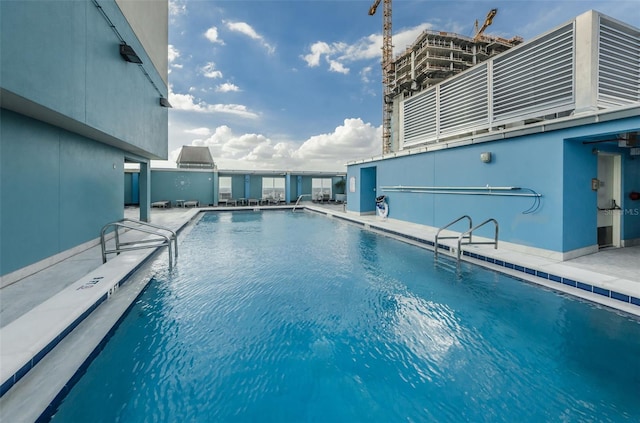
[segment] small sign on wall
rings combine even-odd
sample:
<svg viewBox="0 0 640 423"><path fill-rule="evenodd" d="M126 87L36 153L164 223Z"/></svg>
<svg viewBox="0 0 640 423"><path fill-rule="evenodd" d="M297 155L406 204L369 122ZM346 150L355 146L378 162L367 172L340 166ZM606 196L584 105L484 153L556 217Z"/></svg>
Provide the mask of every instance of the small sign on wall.
<svg viewBox="0 0 640 423"><path fill-rule="evenodd" d="M351 176L349 180L349 191L353 193L356 192L356 180L355 176Z"/></svg>

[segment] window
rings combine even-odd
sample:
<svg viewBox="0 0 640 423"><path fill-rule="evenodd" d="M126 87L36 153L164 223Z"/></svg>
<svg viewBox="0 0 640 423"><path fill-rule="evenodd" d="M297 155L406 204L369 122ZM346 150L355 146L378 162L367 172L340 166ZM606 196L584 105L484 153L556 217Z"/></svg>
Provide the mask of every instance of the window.
<svg viewBox="0 0 640 423"><path fill-rule="evenodd" d="M331 199L332 195L332 178L312 178L312 199L317 200L322 200L326 196Z"/></svg>
<svg viewBox="0 0 640 423"><path fill-rule="evenodd" d="M281 177L262 177L262 198L270 198L283 201L285 200L285 178Z"/></svg>
<svg viewBox="0 0 640 423"><path fill-rule="evenodd" d="M232 177L219 177L219 200L228 200L232 198Z"/></svg>

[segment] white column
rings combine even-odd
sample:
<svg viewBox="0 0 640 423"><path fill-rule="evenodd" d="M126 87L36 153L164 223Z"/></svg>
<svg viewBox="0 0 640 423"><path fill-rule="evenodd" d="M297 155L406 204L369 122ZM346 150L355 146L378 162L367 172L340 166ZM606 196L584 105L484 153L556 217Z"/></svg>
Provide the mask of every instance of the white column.
<svg viewBox="0 0 640 423"><path fill-rule="evenodd" d="M597 110L598 82L598 66L599 14L593 11L589 11L575 18L575 24L575 108L575 114Z"/></svg>

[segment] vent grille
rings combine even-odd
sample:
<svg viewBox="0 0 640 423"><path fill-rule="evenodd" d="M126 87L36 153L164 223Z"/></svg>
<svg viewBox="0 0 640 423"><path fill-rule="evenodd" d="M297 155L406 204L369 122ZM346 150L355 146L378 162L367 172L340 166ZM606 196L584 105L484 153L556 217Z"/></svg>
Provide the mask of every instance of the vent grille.
<svg viewBox="0 0 640 423"><path fill-rule="evenodd" d="M533 115L538 116L545 110L559 111L572 109L574 100L573 89L574 84L573 77L574 35L573 22L509 54L495 59L493 69L493 113L495 121L523 119Z"/></svg>
<svg viewBox="0 0 640 423"><path fill-rule="evenodd" d="M406 144L413 143L430 139L435 139L437 135L436 116L436 89L434 88L422 94L411 98L404 102L404 139Z"/></svg>
<svg viewBox="0 0 640 423"><path fill-rule="evenodd" d="M600 18L600 27L599 66L598 77L598 106L605 108L640 102L640 35L629 28L617 25L613 22Z"/></svg>
<svg viewBox="0 0 640 423"><path fill-rule="evenodd" d="M441 87L440 94L441 114L440 133L446 135L480 125L488 125L487 65L483 64L475 67L470 71L450 81L444 82Z"/></svg>

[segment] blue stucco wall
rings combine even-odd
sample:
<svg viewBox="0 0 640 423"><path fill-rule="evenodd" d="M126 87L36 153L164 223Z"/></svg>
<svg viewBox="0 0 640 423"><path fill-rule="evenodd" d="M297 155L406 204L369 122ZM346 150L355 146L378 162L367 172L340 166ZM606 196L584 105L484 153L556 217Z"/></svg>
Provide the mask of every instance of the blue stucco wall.
<svg viewBox="0 0 640 423"><path fill-rule="evenodd" d="M130 205L139 205L140 201L139 194L139 172L125 172L124 177L124 202L125 206Z"/></svg>
<svg viewBox="0 0 640 423"><path fill-rule="evenodd" d="M597 156L592 153L592 146L586 145L579 141L564 141L563 180L562 188L564 193L563 210L563 244L566 251L597 244L597 193L591 189L591 179L597 177ZM585 230L585 228L595 228L592 230Z"/></svg>
<svg viewBox="0 0 640 423"><path fill-rule="evenodd" d="M88 128L108 135L124 149L149 158L166 158L168 149L167 109L159 106L159 94L137 65L124 61L119 53L119 39L91 1L0 1L0 37L2 41L0 52L0 81L4 89L64 116L75 122L72 126ZM144 68L165 98L168 89L113 0L101 0L100 4L126 42L131 45L144 62Z"/></svg>
<svg viewBox="0 0 640 423"><path fill-rule="evenodd" d="M562 233L562 210L561 205L562 185L562 144L557 142L550 135L542 135L529 142L525 151L522 141L512 140L438 151L389 161L391 166L378 164L378 186L396 185L445 187L510 186L532 189L544 196L541 205L535 214L522 214L533 205L533 198L477 195L430 194L395 192L386 192L378 188L378 193L387 195L390 217L438 227L443 226L460 216L469 214L477 224L489 218L496 218L500 224L500 238L507 241L550 249L560 249L560 243L549 238L537 228L542 226L546 230ZM492 163L481 163L480 154L486 151L492 152ZM478 235L491 236L491 227L479 230Z"/></svg>
<svg viewBox="0 0 640 423"><path fill-rule="evenodd" d="M1 178L0 201L1 206L0 221L1 234L0 263L0 274L6 274L98 237L103 224L123 218L123 154L116 149L12 112L4 110L0 114L0 137L2 141L0 153L0 172Z"/></svg>
<svg viewBox="0 0 640 423"><path fill-rule="evenodd" d="M124 204L126 205L130 205L134 204L133 193L134 189L133 188L133 180L132 173L125 173L124 176Z"/></svg>
<svg viewBox="0 0 640 423"><path fill-rule="evenodd" d="M377 194L386 194L391 218L437 227L441 227L464 214L470 215L476 224L488 218L496 218L500 225L500 240L558 252L566 252L597 245L596 193L591 190L591 178L597 177L597 156L592 153L593 145L581 142L589 136L637 130L640 125L640 118L634 117L508 139L350 165L347 176L347 192L349 178L356 177L356 193L348 192L348 211L366 213L372 210L370 195L371 169L375 170ZM414 186L451 187L513 186L530 189L542 195L540 205L534 213L525 213L533 204L533 198L472 195L419 193L384 191L381 186ZM640 233L640 216L634 216L633 208L640 206L628 200L628 192L640 189L640 158L630 156L628 148L619 148L615 142L602 146L622 156L623 172L623 209L631 209L623 219L622 239L636 239ZM492 152L492 163L484 163L479 159L482 152ZM490 237L492 228L478 231L478 235Z"/></svg>
<svg viewBox="0 0 640 423"><path fill-rule="evenodd" d="M168 200L175 204L175 200L198 200L203 205L217 204L218 189L217 182L219 177L231 177L233 199L258 199L262 198L262 177L273 177L273 173L261 174L232 174L221 172L188 170L158 169L151 169L151 202ZM303 194L310 194L312 189L312 179L316 176L292 174L289 180L290 201L294 203L297 199L298 181L299 179ZM124 178L125 183L125 204L132 199L132 188L126 186L133 183L132 177L126 174ZM341 177L331 177L334 182L343 178Z"/></svg>
<svg viewBox="0 0 640 423"><path fill-rule="evenodd" d="M0 1L0 82L2 105L0 112L1 201L0 206L1 232L0 275L5 275L96 238L104 224L122 218L125 190L124 159L134 157L143 163L151 158L167 158L167 132L168 110L159 105L159 96L166 97L169 90L114 0L98 0L113 25L113 29L92 1L35 1ZM138 65L125 62L119 54L120 40L116 32L141 56L147 76ZM166 44L166 40L147 40L150 45ZM166 27L167 23L158 21L157 25ZM162 7L156 2L152 8Z"/></svg>
<svg viewBox="0 0 640 423"><path fill-rule="evenodd" d="M151 202L169 200L174 204L176 200L198 200L203 207L214 203L214 171L162 170L155 170L151 169Z"/></svg>
<svg viewBox="0 0 640 423"><path fill-rule="evenodd" d="M262 176L256 175L250 175L249 182L250 189L247 198L258 199L262 198Z"/></svg>
<svg viewBox="0 0 640 423"><path fill-rule="evenodd" d="M631 192L640 192L640 156L623 156L624 158L622 165L624 170L622 207L623 213L622 226L623 224L623 239L627 240L640 239L640 200L631 200L629 196Z"/></svg>
<svg viewBox="0 0 640 423"><path fill-rule="evenodd" d="M244 198L248 198L245 193L245 179L244 175L232 175L232 195L234 199Z"/></svg>

